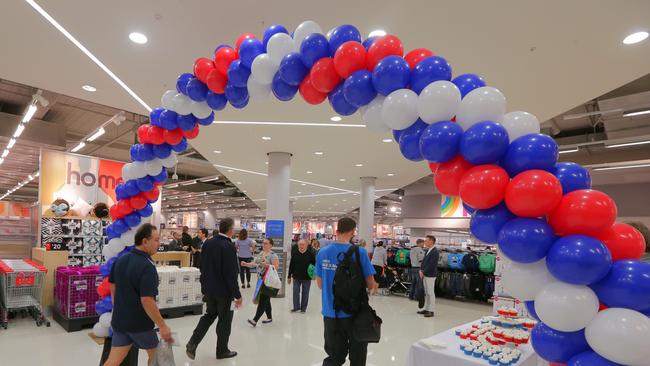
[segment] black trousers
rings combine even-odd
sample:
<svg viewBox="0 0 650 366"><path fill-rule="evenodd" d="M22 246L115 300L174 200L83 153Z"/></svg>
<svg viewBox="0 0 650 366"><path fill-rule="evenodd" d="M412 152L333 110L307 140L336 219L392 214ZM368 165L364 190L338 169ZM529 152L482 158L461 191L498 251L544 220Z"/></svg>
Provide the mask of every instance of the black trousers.
<svg viewBox="0 0 650 366"><path fill-rule="evenodd" d="M352 337L353 322L352 318L338 319L324 317L324 328L325 350L328 356L323 362L322 366L340 366L344 365L349 352L350 366L366 366L367 350L368 344L354 341Z"/></svg>
<svg viewBox="0 0 650 366"><path fill-rule="evenodd" d="M265 312L268 319L272 319L272 315L271 298L263 294L260 294L256 312L255 316L253 320L256 322L261 318Z"/></svg>
<svg viewBox="0 0 650 366"><path fill-rule="evenodd" d="M409 268L409 280L411 283L409 291L409 299L414 300L416 294L415 294L418 282L419 280L420 282L419 273L420 267L413 267Z"/></svg>
<svg viewBox="0 0 650 366"><path fill-rule="evenodd" d="M243 266L240 266L240 279L242 286L245 282L244 281L246 278L246 283L250 284L251 280L251 268ZM253 261L253 258L250 258L238 257L239 263L244 262L249 263Z"/></svg>
<svg viewBox="0 0 650 366"><path fill-rule="evenodd" d="M373 266L375 270L375 274L374 277L375 281L380 288L386 287L386 286L382 278L383 272L383 268L382 266L374 265Z"/></svg>
<svg viewBox="0 0 650 366"><path fill-rule="evenodd" d="M233 318L233 312L231 308L232 299L224 297L216 297L206 296L207 304L206 312L200 319L194 331L189 343L193 345L198 346L213 323L218 318L216 329L217 339L217 346L216 351L217 355L229 352L228 344L231 331L231 326Z"/></svg>

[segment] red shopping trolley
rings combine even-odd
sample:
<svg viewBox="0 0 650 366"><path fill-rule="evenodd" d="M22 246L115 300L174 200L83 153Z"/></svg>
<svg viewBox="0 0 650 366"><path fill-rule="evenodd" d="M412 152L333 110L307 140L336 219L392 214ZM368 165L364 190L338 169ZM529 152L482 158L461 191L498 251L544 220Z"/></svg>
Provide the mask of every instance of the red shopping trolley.
<svg viewBox="0 0 650 366"><path fill-rule="evenodd" d="M0 326L6 329L8 325L9 313L21 312L23 316L29 315L33 317L37 326L45 325L49 327L50 323L44 316L41 303L41 297L47 271L45 267L39 265L29 260L25 259L23 260L0 260Z"/></svg>

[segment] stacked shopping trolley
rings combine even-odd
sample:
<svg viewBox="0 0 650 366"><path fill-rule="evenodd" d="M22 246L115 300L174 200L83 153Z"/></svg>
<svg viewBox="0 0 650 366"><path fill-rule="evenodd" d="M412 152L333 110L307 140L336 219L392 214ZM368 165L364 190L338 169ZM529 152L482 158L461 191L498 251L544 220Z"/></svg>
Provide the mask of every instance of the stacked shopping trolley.
<svg viewBox="0 0 650 366"><path fill-rule="evenodd" d="M37 326L45 325L49 327L50 324L44 316L41 302L41 298L44 282L44 277L47 272L46 268L26 259L22 260L6 260L0 260L0 326L7 328L10 313L22 313L23 316L29 315L34 318Z"/></svg>

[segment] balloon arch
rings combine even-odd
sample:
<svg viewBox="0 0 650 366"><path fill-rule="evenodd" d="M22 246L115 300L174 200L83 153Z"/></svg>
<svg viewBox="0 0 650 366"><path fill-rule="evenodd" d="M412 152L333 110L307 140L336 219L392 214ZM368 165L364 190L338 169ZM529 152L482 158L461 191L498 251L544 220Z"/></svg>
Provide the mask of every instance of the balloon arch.
<svg viewBox="0 0 650 366"><path fill-rule="evenodd" d="M298 92L309 105L328 101L337 114L347 116L359 111L368 129L381 133L391 130L406 160L428 161L435 178L435 186L442 194L460 196L467 210L473 213L470 228L474 236L485 243L497 243L508 260L502 279L508 293L526 302L527 308L541 320L532 332L533 348L548 362L572 365L643 365L650 357L650 264L639 261L646 245L641 234L628 224L616 223L617 204L606 194L592 189L589 171L576 163L558 163L558 146L552 138L540 133L538 118L527 112L506 112L506 99L499 90L488 86L479 75L465 74L452 78L452 69L447 60L422 47L405 54L399 37L389 35L362 40L359 30L352 25L340 25L324 35L318 23L309 20L300 24L291 35L281 24L267 27L261 40L250 34L242 34L234 46L219 45L211 58L198 58L192 72L179 75L175 89L163 93L162 106L151 111L149 124L138 128L138 143L130 147L132 162L123 166L123 183L116 186L117 203L109 209L114 222L106 229L109 240L102 253L107 260L101 271L106 276L114 261L134 246L134 232L144 219L152 215L151 204L159 198L158 186L167 181L167 170L177 163L176 153L183 152L202 126L211 125L215 113L228 105L239 109L256 100L273 96L282 101L292 100ZM103 298L96 306L101 319L94 328L97 334L109 334L111 306L107 280L98 289Z"/></svg>

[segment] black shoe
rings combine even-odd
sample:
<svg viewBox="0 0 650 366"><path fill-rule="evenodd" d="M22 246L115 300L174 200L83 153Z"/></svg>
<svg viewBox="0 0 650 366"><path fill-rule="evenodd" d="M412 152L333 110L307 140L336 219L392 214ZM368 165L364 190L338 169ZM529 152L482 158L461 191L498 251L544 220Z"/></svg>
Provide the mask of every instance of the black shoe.
<svg viewBox="0 0 650 366"><path fill-rule="evenodd" d="M217 354L217 359L223 359L232 358L236 356L237 356L237 352L231 351L226 352L221 354Z"/></svg>
<svg viewBox="0 0 650 366"><path fill-rule="evenodd" d="M186 346L186 354L191 360L195 360L195 355L197 346L189 343Z"/></svg>
<svg viewBox="0 0 650 366"><path fill-rule="evenodd" d="M267 320L263 320L262 323L264 324L268 324L272 323L272 319L265 319Z"/></svg>
<svg viewBox="0 0 650 366"><path fill-rule="evenodd" d="M248 322L252 327L256 327L257 323L258 322L249 319Z"/></svg>
<svg viewBox="0 0 650 366"><path fill-rule="evenodd" d="M246 288L246 287L243 283L241 286L242 289Z"/></svg>
<svg viewBox="0 0 650 366"><path fill-rule="evenodd" d="M428 312L424 313L424 317L428 318L433 317L434 317L434 312L430 312L426 311Z"/></svg>
<svg viewBox="0 0 650 366"><path fill-rule="evenodd" d="M423 315L427 313L427 311L425 310L420 310L422 311L417 311L417 314Z"/></svg>
<svg viewBox="0 0 650 366"><path fill-rule="evenodd" d="M299 309L293 309L289 312L294 313L298 312L301 310Z"/></svg>
<svg viewBox="0 0 650 366"><path fill-rule="evenodd" d="M301 312L300 310L301 314L305 314L306 312L306 310L301 310Z"/></svg>
<svg viewBox="0 0 650 366"><path fill-rule="evenodd" d="M247 285L247 288L250 288L251 287L249 282Z"/></svg>

